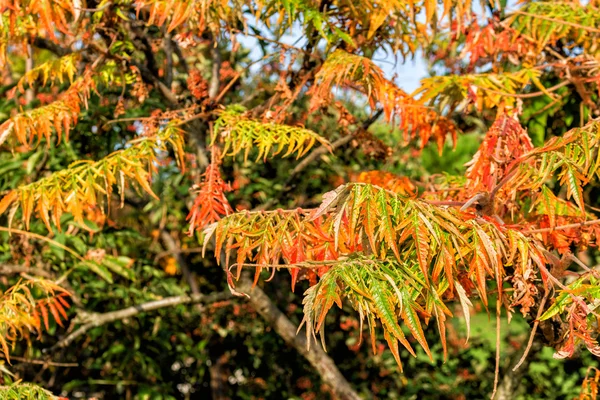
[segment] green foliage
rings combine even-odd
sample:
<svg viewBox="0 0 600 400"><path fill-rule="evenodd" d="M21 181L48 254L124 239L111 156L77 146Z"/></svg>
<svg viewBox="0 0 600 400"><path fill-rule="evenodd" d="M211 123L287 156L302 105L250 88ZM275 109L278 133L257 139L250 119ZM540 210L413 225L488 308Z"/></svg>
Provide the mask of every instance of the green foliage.
<svg viewBox="0 0 600 400"><path fill-rule="evenodd" d="M36 385L28 383L22 383L18 381L6 386L0 386L0 397L4 400L58 400L59 398L48 391Z"/></svg>
<svg viewBox="0 0 600 400"><path fill-rule="evenodd" d="M72 213L77 223L83 224L83 213L87 210L103 206L99 199L103 196L110 197L114 185L119 186L122 205L129 179L136 182L148 193L156 197L148 183L150 174L156 168L153 164L157 161L156 151L165 151L167 143L173 147L177 154L179 163L183 154L183 144L177 126L175 124L165 126L158 134L137 140L124 150L118 150L105 158L95 162L80 161L69 168L53 174L32 184L22 186L6 195L0 202L0 213L4 213L11 206L9 224L19 207L24 211L22 218L28 229L33 211L37 211L49 230L52 231L50 220L60 229L60 218L64 212Z"/></svg>
<svg viewBox="0 0 600 400"><path fill-rule="evenodd" d="M475 18L471 1L256 1L118 0L83 6L77 1L15 1L0 8L0 225L0 258L0 345L13 364L1 364L7 398L53 398L51 393L29 384L13 384L11 374L66 396L144 399L207 398L333 398L319 374L260 317L243 296L212 304L175 306L144 312L141 304L193 292L239 294L235 281L247 267L255 269L254 280L297 326L304 324L310 345L318 335L352 388L364 398L482 398L494 391L494 378L508 379L535 326L538 332L520 373L528 374L507 398L573 398L598 349L597 304L597 230L598 124L588 119L597 112L597 4L528 2L506 15L506 1L492 2ZM414 94L405 93L388 74L387 61L423 53L436 66ZM499 377L494 377L495 345L499 343ZM589 375L585 388L593 392L595 379ZM124 309L138 312L127 318L118 318ZM93 319L117 315L105 325ZM578 355L580 361L553 359Z"/></svg>
<svg viewBox="0 0 600 400"><path fill-rule="evenodd" d="M586 52L593 54L599 50L592 43L598 35L597 28L600 22L600 14L596 4L592 4L588 7L582 5L577 2L544 2L531 2L508 19L508 23L518 31L526 34L534 41L540 50L549 44L553 44L561 40L570 41L575 44L584 46Z"/></svg>
<svg viewBox="0 0 600 400"><path fill-rule="evenodd" d="M232 157L242 152L244 153L244 160L248 159L249 152L255 148L259 151L256 160L263 159L277 155L285 151L283 158L297 152L297 158L301 157L312 148L317 141L325 146L329 146L327 140L307 129L272 123L264 123L247 118L243 114L246 108L239 106L231 106L222 112L215 124L212 139L212 144L219 142L223 144L222 157L228 156Z"/></svg>

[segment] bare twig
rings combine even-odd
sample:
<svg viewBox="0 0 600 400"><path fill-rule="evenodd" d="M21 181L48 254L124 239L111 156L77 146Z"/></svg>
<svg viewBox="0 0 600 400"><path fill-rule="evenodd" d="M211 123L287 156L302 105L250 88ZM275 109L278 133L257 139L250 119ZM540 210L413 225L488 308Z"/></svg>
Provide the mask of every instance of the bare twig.
<svg viewBox="0 0 600 400"><path fill-rule="evenodd" d="M545 304L548 298L550 291L548 288L545 288L545 292L539 306L535 321L531 331L527 345L524 352L522 356L518 362L511 371L516 371L525 361L532 347L537 329L539 325L539 320L544 311Z"/></svg>
<svg viewBox="0 0 600 400"><path fill-rule="evenodd" d="M195 295L200 293L199 287L196 281L195 274L192 273L180 250L174 239L172 237L167 231L161 229L161 238L166 247L170 253L174 255L182 271L183 276L190 286L191 292Z"/></svg>
<svg viewBox="0 0 600 400"><path fill-rule="evenodd" d="M550 227L546 228L541 228L521 231L523 233L529 234L534 233L538 233L549 232L557 230L562 230L566 229L577 228L592 225L600 223L600 219L594 219L596 220L591 220L578 223L574 223L570 224L557 226L553 228Z"/></svg>
<svg viewBox="0 0 600 400"><path fill-rule="evenodd" d="M53 276L50 272L43 269L32 267L28 267L23 265L9 264L0 264L0 275L11 275L24 273L31 274L51 279Z"/></svg>
<svg viewBox="0 0 600 400"><path fill-rule="evenodd" d="M61 46L47 39L39 37L36 37L33 41L33 45L38 48L48 50L53 53L60 57L64 56L72 52L70 49Z"/></svg>
<svg viewBox="0 0 600 400"><path fill-rule="evenodd" d="M431 205L440 206L449 206L462 207L465 203L466 202L460 201L447 201L427 200L423 200L423 202L424 202Z"/></svg>
<svg viewBox="0 0 600 400"><path fill-rule="evenodd" d="M520 370L515 371L512 366L516 361L516 355L511 358L511 364L508 369L504 374L496 392L496 400L513 400L516 396L516 391L521 385L524 376L527 372L527 368L520 367ZM541 348L540 342L534 342L532 346L532 350L537 351ZM524 367L531 361L531 354L525 361Z"/></svg>
<svg viewBox="0 0 600 400"><path fill-rule="evenodd" d="M50 244L68 252L80 261L85 263L86 261L82 256L72 249L54 240L42 235L31 232L25 231L19 229L3 227L0 227L0 231L6 232L10 234L15 234L22 235L28 237L32 237L46 242Z"/></svg>
<svg viewBox="0 0 600 400"><path fill-rule="evenodd" d="M539 91L530 93L520 94L516 94L505 92L483 87L479 87L481 90L500 95L508 97L519 98L523 99L524 98L533 98L538 97L544 95L549 95L549 93L553 92L565 86L569 85L572 81L567 80L558 84L546 89L543 91Z"/></svg>
<svg viewBox="0 0 600 400"><path fill-rule="evenodd" d="M77 367L80 365L77 363L68 363L56 362L49 360L34 359L30 359L22 357L12 356L11 354L11 360L19 361L19 362L31 364L60 367Z"/></svg>
<svg viewBox="0 0 600 400"><path fill-rule="evenodd" d="M587 266L583 261L573 254L569 254L568 256L567 254L568 260L569 259L574 262L587 272L588 272L596 277L599 277L598 271L596 271Z"/></svg>
<svg viewBox="0 0 600 400"><path fill-rule="evenodd" d="M498 388L500 367L500 356L501 334L501 322L500 305L499 307L500 301L500 294L499 292L497 301L496 320L496 346L495 365L494 382L493 387L493 391L491 395L491 399L495 399L494 398Z"/></svg>
<svg viewBox="0 0 600 400"><path fill-rule="evenodd" d="M171 43L175 53L177 55L179 64L180 64L184 72L187 74L189 73L189 68L187 64L187 62L180 48L177 43L171 39Z"/></svg>
<svg viewBox="0 0 600 400"><path fill-rule="evenodd" d="M288 187L293 180L293 178L313 162L323 155L329 152L332 152L338 148L343 146L353 140L358 133L362 130L366 130L380 117L384 110L378 110L369 118L363 123L361 127L352 134L343 137L335 141L329 146L325 146L323 145L314 150L299 163L296 166L291 172L284 187Z"/></svg>
<svg viewBox="0 0 600 400"><path fill-rule="evenodd" d="M32 45L28 43L26 47L27 51L27 56L25 62L25 69L26 73L32 70L34 67L33 49ZM30 106L33 101L35 97L35 90L33 86L29 85L29 86L26 90L25 95L25 99L26 105Z"/></svg>
<svg viewBox="0 0 600 400"><path fill-rule="evenodd" d="M45 352L50 352L56 349L66 347L79 337L92 328L104 325L115 321L133 317L141 313L182 304L209 304L229 299L233 296L227 291L225 292L218 292L207 295L200 294L175 296L139 304L116 311L104 313L99 313L81 314L79 322L84 323L79 328L58 342L50 348L45 350Z"/></svg>
<svg viewBox="0 0 600 400"><path fill-rule="evenodd" d="M219 103L225 95L233 85L239 78L241 76L240 73L236 73L236 74L217 96L214 100L216 102L214 103Z"/></svg>

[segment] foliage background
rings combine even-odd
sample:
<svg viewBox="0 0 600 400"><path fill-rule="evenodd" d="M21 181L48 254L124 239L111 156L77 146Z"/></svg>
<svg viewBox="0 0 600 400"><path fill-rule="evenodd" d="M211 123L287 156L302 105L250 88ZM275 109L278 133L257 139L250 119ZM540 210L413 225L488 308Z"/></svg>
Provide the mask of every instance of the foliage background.
<svg viewBox="0 0 600 400"><path fill-rule="evenodd" d="M36 383L58 395L79 398L175 399L200 398L278 399L283 398L322 399L331 395L312 368L243 302L230 300L211 305L203 312L187 304L143 314L92 329L67 348L52 352L52 362L34 365L18 357L47 360L47 350L66 333L53 319L41 340L17 343L10 371L19 378ZM83 309L105 313L154 299L186 293L188 289L176 257L166 254L161 232L169 234L184 251L198 249L198 237L187 237L184 222L190 207L190 191L200 172L191 168L184 176L174 165L166 165L152 184L158 200L142 193L127 197L124 208L118 208L118 199L111 200L112 206L102 228L89 219L84 228L69 215L62 215L63 232L53 227L52 239L83 254L95 248L133 260L128 273L115 267L112 284L82 268L61 248L0 231L0 265L10 265L26 258L31 267L43 269L57 277L70 270L68 281ZM444 363L432 326L425 331L435 356L432 363L422 352L414 359L403 349L404 373L400 373L392 355L383 347L383 336L377 338L379 353L373 356L367 343L358 344L358 320L349 309L333 310L328 317L328 352L355 389L366 398L413 399L457 399L484 398L491 392L494 378L495 317L476 302L477 314L472 316L471 336L467 344L463 318L452 319L448 335L450 359ZM293 159L274 159L262 163L224 161L222 175L240 187L227 195L230 203L247 210L275 199L275 207L315 206L323 193L361 171L383 170L417 180L436 174L464 175L464 164L473 156L493 118L484 112L474 115L456 114L452 116L463 132L454 150L447 143L442 157L432 142L420 152L417 145L403 143L401 132L380 120L369 127L371 133L394 151L392 157L374 157L355 143L324 156L304 170L291 192L280 198L290 172L298 162ZM64 168L81 159L100 159L136 137L136 125L129 122L108 123L118 114L118 119L138 118L167 107L157 90L151 88L145 100L137 103L130 84L124 96L120 89L107 85L100 96L92 96L69 135L71 140L44 139L39 146L0 152L0 194ZM587 352L572 360L553 360L552 349L535 347L522 371L521 383L514 395L514 399L559 399L576 397L589 366L598 366L598 360ZM564 96L559 107L547 108L548 98L525 100L521 119L535 144L580 125L582 97L565 86L559 93ZM246 102L249 109L262 106L272 92L275 73L246 74L250 49L233 49L228 43L217 49L230 70L244 76L227 91L223 104ZM263 288L297 326L302 319L302 296L309 283L301 280L292 294L290 276L279 273ZM182 254L203 293L227 290L223 269L194 250ZM517 314L502 332L502 370L507 371L522 354L530 329L529 323ZM188 66L209 80L213 50L204 42L187 60ZM341 93L337 96L359 121L367 119L371 111L361 95ZM338 116L334 112L307 119L305 126L318 132L338 132ZM15 57L0 89L5 95L26 72L24 57ZM142 59L137 39L123 40L112 49L116 53ZM11 96L0 97L0 120L6 120L21 107ZM291 119L306 112L308 99L303 95L290 110ZM591 184L586 191L587 205L599 207L596 184ZM431 61L432 73L447 74L433 50L426 54ZM28 108L39 107L54 89L42 88ZM35 60L40 64L55 57L49 50L35 49ZM0 279L2 291L13 285L19 277L4 274ZM43 222L34 219L29 232L47 235ZM175 80L182 87L189 74L180 71ZM551 74L542 81L547 88L557 83ZM154 26L146 31L150 38L162 35ZM125 110L115 111L123 97L127 98ZM265 42L260 43L267 55L274 50ZM597 259L596 251L589 251L589 258ZM64 367L53 362L79 364ZM6 374L5 384L14 380ZM0 218L5 227L7 215ZM459 305L452 311L460 315Z"/></svg>

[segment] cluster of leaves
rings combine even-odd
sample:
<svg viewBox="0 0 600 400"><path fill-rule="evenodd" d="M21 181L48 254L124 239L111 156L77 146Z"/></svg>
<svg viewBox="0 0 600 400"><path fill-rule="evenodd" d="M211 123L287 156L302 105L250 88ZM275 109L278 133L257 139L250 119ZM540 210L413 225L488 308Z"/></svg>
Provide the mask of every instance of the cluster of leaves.
<svg viewBox="0 0 600 400"><path fill-rule="evenodd" d="M542 245L517 231L504 228L491 220L478 219L473 215L435 206L423 201L410 199L367 184L346 184L325 195L320 208L310 211L241 212L225 218L205 229L205 241L215 236L215 254L224 249L227 261L235 249L239 274L244 265L256 266L255 282L263 268L272 268L273 274L278 267L292 268L292 285L298 273L294 268L303 267L313 276L321 274L321 280L306 293L305 309L309 332L320 329L325 315L334 302L339 303L346 293L352 306L371 323L376 317L381 319L391 349L397 354L395 338L408 347L398 327L390 324L394 315L406 313L410 307L410 329L427 351L416 315L418 310L426 319L436 316L443 343L445 336L444 320L449 313L444 301L454 297L468 303L467 293L476 287L483 302L487 304L488 280L496 281L499 292L506 274L504 269L510 266L524 275L535 267L545 271L548 262ZM523 305L523 312L527 313L530 306L519 303L519 293L514 296L515 304ZM410 290L402 295L398 287ZM415 260L413 265L406 260Z"/></svg>
<svg viewBox="0 0 600 400"><path fill-rule="evenodd" d="M554 356L558 358L565 358L572 357L579 344L584 345L593 355L600 356L600 347L597 342L598 331L593 327L597 324L598 316L596 311L600 298L600 292L597 274L591 272L581 277L560 291L551 307L550 306L538 320L545 321L558 316L564 318L565 333L564 341L561 345L560 349Z"/></svg>
<svg viewBox="0 0 600 400"><path fill-rule="evenodd" d="M264 270L290 269L292 289L305 277L309 282L304 299L304 319L310 344L318 330L324 343L325 323L334 305L348 304L359 313L358 329L367 318L373 351L378 347L377 324L400 367L402 353L436 355L424 328L434 317L444 357L448 351L448 320L455 312L449 302L458 300L469 330L471 301L477 294L486 308L495 292L498 319L503 305L509 315L519 308L523 315L539 314L538 322L558 325L563 339L555 343L559 356L570 356L581 343L597 355L597 275L587 270L572 283L561 283L572 250L595 244L597 234L592 215L584 210L584 187L598 176L598 126L595 122L535 148L516 118L501 112L521 107L520 96L546 96L554 102L560 102L546 79L550 71L577 89L589 108L593 93L582 84L596 84L598 63L584 56L570 57L583 49L590 57L596 53L597 1L585 9L578 3L531 2L502 21L499 1L488 6L496 16L479 34L468 24L472 19L471 1L325 1L204 1L127 0L114 2L102 1L89 11L76 2L0 2L0 68L7 64L6 51L10 57L36 59L36 53L17 48L41 44L63 55L72 50L58 46L75 44L84 50L28 69L13 81L18 92L52 82L71 84L53 103L19 113L10 105L11 117L0 126L0 145L12 136L28 150L34 141L61 144L78 159L110 154L99 160L65 165L66 155L53 156L54 165L23 184L33 170L17 174L0 201L0 215L8 211L8 223L23 224L29 231L45 229L77 247L73 261L59 256L52 268L68 271L88 305L116 308L115 300L102 295L114 292L124 304L155 296L140 289L145 284L161 293L184 292L171 282L162 287L160 270L143 264L132 267L133 246L155 249L167 226L180 230L187 209L184 165L195 157L186 152L182 130L201 119L212 128L210 163L195 188L196 196L188 216L190 233L204 229L204 248L214 237L217 263L223 252L228 284L235 294L232 268L256 267L255 284ZM387 123L397 124L406 142L418 138L422 148L434 140L440 153L449 136L455 141L461 117L453 113L476 110L484 118L500 111L463 179L448 178L418 184L376 169L324 195L319 208L234 212L225 194L231 191L221 171L230 172L223 159L244 154L243 170L259 177L245 192L256 196L248 201L231 192L232 204L252 201L275 187L247 158L256 151L256 160L296 154L299 159L317 144L323 145L312 159L323 161L311 176L322 177L337 167L326 153L335 135L325 137L314 132L346 132L349 125L358 125L355 118L340 118L337 125L327 126L330 111L353 108L335 106L334 87L353 90L366 98L373 114L380 108ZM426 79L412 96L403 91L372 61L373 49L390 49L405 56L440 41L454 47L460 59L470 55L468 66L448 56L456 72ZM263 79L228 81L214 52L224 53L240 72L239 43L233 39L241 30L257 38L264 51L269 42L282 49L281 65L292 51L287 72L266 66ZM150 240L141 244L132 238L86 244L77 236L81 229L102 236L89 222L106 219L116 204ZM14 338L39 330L50 312L61 325L66 313L51 297L31 303L18 284L4 293L12 308L24 307L22 318L27 322ZM169 275L182 270L192 288L200 282L211 290L218 286L206 273L196 280L178 256L166 262ZM300 24L308 41L303 49L277 42L280 35ZM112 114L128 116L99 127L108 139L92 137L85 129ZM133 182L151 199L134 199L132 208L124 208L126 191ZM213 66L210 85L195 69L205 61ZM99 365L128 348L122 344L93 362ZM102 92L97 109L86 109L92 91ZM550 292L559 292L545 311L541 296ZM212 42L211 59L201 56L206 37ZM294 199L297 206L315 201L305 192ZM439 33L447 16L452 39ZM60 142L75 130L79 140L75 144ZM160 337L160 320L145 330ZM371 140L362 128L350 140ZM75 221L65 234L59 230L71 216ZM85 276L83 272L95 271L105 282ZM216 113L222 104L249 103L249 109L233 104ZM135 276L152 276L137 288ZM159 368L146 356L141 358L151 369ZM192 125L190 131L202 135L203 126ZM164 337L161 350L177 340ZM181 120L180 115L199 111L203 113ZM29 261L38 250L24 249ZM262 36L264 25L276 38ZM184 342L198 333L182 332ZM218 45L229 35L232 46ZM125 108L133 102L140 107L134 112ZM204 100L217 87L221 94ZM206 267L216 262L194 259ZM194 153L203 155L202 141ZM127 280L122 286L113 272ZM281 171L270 171L278 181ZM76 71L88 71L75 80ZM289 179L283 176L287 196ZM279 98L282 87L290 93ZM250 15L261 21L253 26ZM553 251L566 255L560 261ZM139 116L151 114L148 122Z"/></svg>
<svg viewBox="0 0 600 400"><path fill-rule="evenodd" d="M600 12L597 1L588 2L584 7L579 1L566 1L562 2L531 2L508 18L505 23L522 34L526 35L536 44L538 51L542 51L546 46L555 44L560 41L568 42L571 47L580 46L589 54L596 54L599 50L594 43L597 39L600 32L597 28L600 21Z"/></svg>
<svg viewBox="0 0 600 400"><path fill-rule="evenodd" d="M582 384L582 390L579 398L580 400L595 399L597 398L599 393L598 389L598 385L600 381L600 371L595 368L591 368L588 370L588 374L585 378ZM593 375L589 374L593 371Z"/></svg>
<svg viewBox="0 0 600 400"><path fill-rule="evenodd" d="M0 394L2 394L2 398L8 400L20 400L24 399L31 400L60 400L65 398L54 396L51 392L40 387L29 383L24 383L20 381L16 381L8 386L0 386Z"/></svg>
<svg viewBox="0 0 600 400"><path fill-rule="evenodd" d="M63 135L67 141L70 129L76 124L82 105L86 105L91 92L95 86L91 73L85 73L82 77L77 79L66 91L62 92L58 99L50 104L28 111L17 114L0 125L0 144L4 143L12 133L20 143L31 146L34 139L37 138L38 142L44 137L49 142L55 130L59 141Z"/></svg>
<svg viewBox="0 0 600 400"><path fill-rule="evenodd" d="M189 32L196 32L201 33L207 29L218 34L221 29L221 20L228 21L232 26L238 21L243 21L242 8L245 2L238 0L226 5L221 2L212 0L200 3L184 1L146 0L136 0L134 2L138 18L141 10L148 10L148 16L147 23L150 25L165 26L169 32L184 24Z"/></svg>
<svg viewBox="0 0 600 400"><path fill-rule="evenodd" d="M202 181L196 189L197 193L195 200L187 219L190 221L189 234L192 235L195 230L204 228L205 226L218 220L223 216L232 213L233 211L224 193L232 190L231 186L223 181L220 171L220 159L218 147L213 147L212 152L212 162L207 167L202 177Z"/></svg>
<svg viewBox="0 0 600 400"><path fill-rule="evenodd" d="M62 84L67 81L72 84L77 73L77 65L80 60L80 54L76 53L72 53L65 56L53 59L33 68L25 73L19 80L16 87L13 91L18 90L21 94L25 92L25 84L29 87L39 87L38 80L41 86L46 86L48 82Z"/></svg>
<svg viewBox="0 0 600 400"><path fill-rule="evenodd" d="M374 170L376 171L366 171L360 172L357 176L349 178L353 182L368 183L401 195L407 197L416 197L417 193L415 185L405 176L399 176L389 172Z"/></svg>
<svg viewBox="0 0 600 400"><path fill-rule="evenodd" d="M62 170L31 184L22 186L6 194L0 202L0 213L4 213L10 206L10 222L18 210L22 208L22 219L28 228L31 217L35 210L51 232L51 220L59 229L61 215L66 212L73 214L77 222L83 224L84 210L98 206L103 207L102 197L110 198L114 185L120 188L121 200L124 196L126 188L130 186L130 180L135 182L149 194L156 197L149 183L152 172L156 169L157 151L166 151L168 143L175 151L183 168L183 143L177 124L167 124L156 135L137 138L126 148L115 152L100 161L82 161L68 169Z"/></svg>
<svg viewBox="0 0 600 400"><path fill-rule="evenodd" d="M221 157L233 157L242 152L246 161L251 150L258 149L257 160L277 155L285 151L283 158L297 152L297 158L302 157L317 142L328 147L328 141L312 131L301 127L295 127L273 123L257 121L244 116L245 107L235 105L222 112L215 124L212 139L212 145L218 142L222 145Z"/></svg>
<svg viewBox="0 0 600 400"><path fill-rule="evenodd" d="M465 34L464 45L461 52L462 57L469 56L469 68L474 69L478 64L492 62L492 69L499 69L503 62L508 61L515 66L522 62L534 62L533 58L537 55L534 41L519 35L518 31L506 26L499 27L495 19L493 24L481 26L475 21L470 25L465 27Z"/></svg>
<svg viewBox="0 0 600 400"><path fill-rule="evenodd" d="M48 36L53 42L59 42L58 33L66 35L70 34L69 24L78 18L80 14L80 6L78 2L68 0L56 2L48 0L34 1L27 0L21 1L3 0L0 4L0 68L4 68L7 63L6 53L10 45L25 46L28 38L39 36Z"/></svg>
<svg viewBox="0 0 600 400"><path fill-rule="evenodd" d="M418 137L420 138L422 149L432 138L436 141L440 153L449 134L455 143L457 131L452 121L430 109L422 101L416 101L392 82L384 77L383 71L368 58L346 52L342 50L336 50L327 59L316 76L316 83L311 90L311 109L315 109L331 103L331 91L334 86L356 88L368 98L371 109L375 109L379 103L388 121L398 119L398 127L404 132L405 141ZM430 99L424 96L424 100Z"/></svg>
<svg viewBox="0 0 600 400"><path fill-rule="evenodd" d="M514 109L517 99L509 95L523 90L532 84L543 92L547 91L539 80L541 72L534 69L521 69L515 72L489 73L449 76L437 76L423 79L421 86L417 92L420 96L420 100L427 103L435 104L441 109L448 107L453 110L462 110L471 105L480 111L487 109L499 108L503 110Z"/></svg>
<svg viewBox="0 0 600 400"><path fill-rule="evenodd" d="M312 335L316 341L315 332L320 332L323 346L325 349L324 332L324 321L334 303L342 308L342 299L346 299L360 314L361 334L363 318L366 317L369 327L373 353L377 353L375 338L376 320L380 321L383 328L384 336L397 363L402 368L398 345L398 340L413 356L417 356L406 338L397 316L401 317L413 336L423 348L428 356L433 357L425 338L419 315L429 315L433 311L437 316L442 337L445 335L444 321L447 315L452 315L439 299L437 307L432 301L427 304L428 310L420 304L422 287L425 283L418 280L420 274L419 265L399 265L397 260L380 261L372 257L351 257L333 266L322 276L318 283L307 290L304 301L304 323L308 324L306 332L309 344ZM465 304L470 304L465 295ZM458 282L457 287L464 291Z"/></svg>
<svg viewBox="0 0 600 400"><path fill-rule="evenodd" d="M68 319L65 310L69 305L65 298L70 294L62 287L50 281L37 278L31 278L17 283L6 290L0 298L0 345L5 359L10 360L9 344L14 344L21 339L28 339L31 332L41 335L43 326L49 330L49 311L56 323L62 326L62 320Z"/></svg>

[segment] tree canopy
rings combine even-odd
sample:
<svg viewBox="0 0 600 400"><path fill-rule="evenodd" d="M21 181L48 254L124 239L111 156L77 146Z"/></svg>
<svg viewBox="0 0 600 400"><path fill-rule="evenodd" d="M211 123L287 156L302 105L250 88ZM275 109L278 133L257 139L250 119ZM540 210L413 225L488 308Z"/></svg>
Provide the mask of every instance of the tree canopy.
<svg viewBox="0 0 600 400"><path fill-rule="evenodd" d="M0 0L0 319L3 391L9 399L70 397L189 398L205 394L216 399L294 396L339 398L423 396L528 396L518 380L547 349L555 359L581 359L575 390L557 395L596 398L600 379L597 308L600 303L598 179L600 175L599 65L600 9L599 1L504 1L304 0L270 1L106 0L100 1ZM475 371L455 363L474 361L479 315L493 321L491 382L468 388L408 388L407 379L419 380L417 361L464 380ZM403 91L393 68L422 56L431 68L414 92ZM286 367L267 366L269 357L293 352ZM370 364L381 371L369 388ZM296 384L276 382L278 376L294 377ZM518 341L510 325L524 328ZM389 373L396 377L393 385L382 379Z"/></svg>

